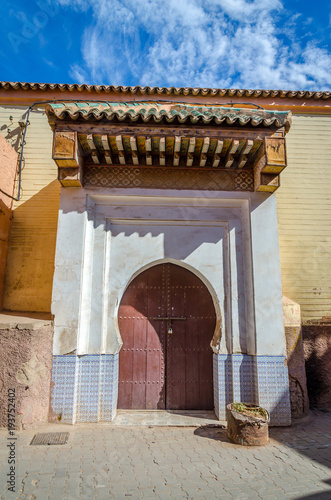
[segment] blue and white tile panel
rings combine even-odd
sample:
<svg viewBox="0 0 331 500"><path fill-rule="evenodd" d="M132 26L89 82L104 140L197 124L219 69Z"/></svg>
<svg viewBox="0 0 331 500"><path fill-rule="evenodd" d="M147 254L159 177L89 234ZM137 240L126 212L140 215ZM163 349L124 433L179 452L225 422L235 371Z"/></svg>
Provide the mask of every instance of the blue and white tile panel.
<svg viewBox="0 0 331 500"><path fill-rule="evenodd" d="M85 422L108 422L114 420L116 414L118 391L118 355L91 355L79 356L65 355L53 356L53 371L52 408L55 413L61 416L61 421L66 423ZM248 402L258 404L269 411L272 425L291 425L291 417L289 391L288 372L284 356L218 355L214 354L213 360L214 380L214 393L215 413L220 420L226 420L226 405L234 401Z"/></svg>
<svg viewBox="0 0 331 500"><path fill-rule="evenodd" d="M214 403L216 416L221 420L226 420L226 405L233 401L232 367L231 355L219 355L213 354L213 370L214 392Z"/></svg>
<svg viewBox="0 0 331 500"><path fill-rule="evenodd" d="M75 420L75 416L77 380L77 371L76 356L69 355L67 356L53 356L52 379L53 384L52 391L52 410L60 417L62 422L74 424Z"/></svg>
<svg viewBox="0 0 331 500"><path fill-rule="evenodd" d="M285 358L282 356L257 356L257 367L259 398L259 404L270 412L270 421L271 425L280 426L291 425L291 414L289 390L289 386L288 369L285 365Z"/></svg>
<svg viewBox="0 0 331 500"><path fill-rule="evenodd" d="M118 388L118 354L114 355L87 355L83 356L63 355L58 355L53 357L53 367L52 378L53 382L52 397L52 408L55 413L61 416L61 421L66 423L85 422L105 422L112 421L116 415Z"/></svg>
<svg viewBox="0 0 331 500"><path fill-rule="evenodd" d="M285 358L281 356L219 355L214 354L214 393L215 413L220 420L226 420L226 408L227 404L237 401L246 402L257 404L267 409L270 414L270 424L286 426L291 424L291 415L289 393L288 371L285 365Z"/></svg>

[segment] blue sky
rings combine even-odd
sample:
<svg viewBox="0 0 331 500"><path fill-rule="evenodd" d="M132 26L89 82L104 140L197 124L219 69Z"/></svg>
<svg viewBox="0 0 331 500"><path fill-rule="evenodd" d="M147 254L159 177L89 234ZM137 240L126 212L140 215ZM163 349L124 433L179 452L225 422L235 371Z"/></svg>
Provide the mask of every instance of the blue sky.
<svg viewBox="0 0 331 500"><path fill-rule="evenodd" d="M330 48L331 2L324 0L310 1L304 0L77 0L2 0L0 5L1 25L0 66L0 80L39 82L132 85L286 89L297 90L331 90L331 52Z"/></svg>

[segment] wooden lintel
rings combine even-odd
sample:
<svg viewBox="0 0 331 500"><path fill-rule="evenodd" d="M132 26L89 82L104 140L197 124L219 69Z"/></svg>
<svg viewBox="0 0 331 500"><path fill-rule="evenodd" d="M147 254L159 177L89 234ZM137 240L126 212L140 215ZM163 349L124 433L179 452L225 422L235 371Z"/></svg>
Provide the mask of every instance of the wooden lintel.
<svg viewBox="0 0 331 500"><path fill-rule="evenodd" d="M177 137L184 138L199 138L204 137L223 141L223 139L236 139L241 140L246 139L257 140L261 140L265 137L275 136L275 130L255 127L243 127L234 128L218 126L206 126L202 127L196 126L174 125L140 125L109 124L107 123L98 124L86 123L57 123L56 131L76 131L82 134L97 134L102 135L106 134L112 136L122 135L135 137L140 136Z"/></svg>

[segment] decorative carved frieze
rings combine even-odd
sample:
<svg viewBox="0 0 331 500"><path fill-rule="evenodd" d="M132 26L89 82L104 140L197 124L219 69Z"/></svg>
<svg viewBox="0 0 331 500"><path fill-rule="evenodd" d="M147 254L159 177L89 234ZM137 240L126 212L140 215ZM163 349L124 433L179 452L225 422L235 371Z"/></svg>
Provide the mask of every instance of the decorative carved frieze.
<svg viewBox="0 0 331 500"><path fill-rule="evenodd" d="M119 188L134 187L139 188L200 190L221 191L254 191L253 170L233 170L229 169L225 170L199 169L164 167L140 167L124 166L126 167L116 166L109 168L106 166L95 166L91 165L86 167L84 171L83 185L87 187L115 187Z"/></svg>

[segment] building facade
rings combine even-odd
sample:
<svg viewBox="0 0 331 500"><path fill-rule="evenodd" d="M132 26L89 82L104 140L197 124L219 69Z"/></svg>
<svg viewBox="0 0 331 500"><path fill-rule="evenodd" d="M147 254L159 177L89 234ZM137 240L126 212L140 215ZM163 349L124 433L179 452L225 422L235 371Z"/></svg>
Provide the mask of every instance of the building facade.
<svg viewBox="0 0 331 500"><path fill-rule="evenodd" d="M188 89L162 89L2 84L1 113L5 138L17 149L22 131L26 130L22 176L23 196L15 205L6 273L4 308L11 311L53 312L54 320L51 412L65 423L113 421L117 408L139 409L214 410L219 419L224 419L226 404L235 400L255 403L268 408L273 426L291 424L291 396L301 391L296 387L291 395L288 368L290 355L286 348L282 294L300 304L305 324L313 321L315 326L331 314L321 272L327 277L329 248L317 216L314 220L310 210L330 218L323 199L324 183L311 185L315 169L327 175L330 94ZM311 270L312 233L324 250L317 254ZM24 121L28 107L37 101L30 110L28 126ZM14 127L22 118L24 126ZM310 202L309 194L317 194Z"/></svg>

